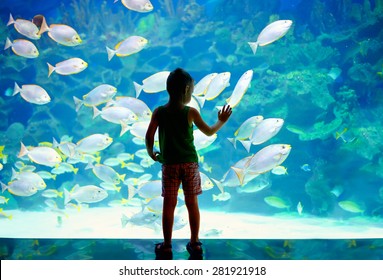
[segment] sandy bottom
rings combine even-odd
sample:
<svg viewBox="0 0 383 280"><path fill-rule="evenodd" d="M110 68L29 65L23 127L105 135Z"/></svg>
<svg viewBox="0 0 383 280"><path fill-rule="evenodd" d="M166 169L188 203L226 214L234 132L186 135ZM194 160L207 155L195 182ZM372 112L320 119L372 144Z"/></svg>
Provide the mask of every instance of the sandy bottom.
<svg viewBox="0 0 383 280"><path fill-rule="evenodd" d="M233 239L338 239L383 238L383 221L370 218L359 217L343 220L293 215L263 216L240 213L230 213L201 211L201 226L200 237L206 239L212 238ZM94 238L161 239L162 235L159 217L156 222L151 221L142 225L130 223L123 227L121 221L122 216L132 217L136 212L123 208L90 208L65 214L50 212L28 212L16 210L6 211L7 215L12 215L12 219L1 217L0 222L0 238ZM173 238L178 239L186 239L190 237L188 224L174 231Z"/></svg>

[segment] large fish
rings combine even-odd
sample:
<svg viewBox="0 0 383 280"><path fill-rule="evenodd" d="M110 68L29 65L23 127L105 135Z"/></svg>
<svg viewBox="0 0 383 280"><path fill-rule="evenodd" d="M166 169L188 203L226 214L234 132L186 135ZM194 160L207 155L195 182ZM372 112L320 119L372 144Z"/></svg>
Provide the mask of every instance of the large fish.
<svg viewBox="0 0 383 280"><path fill-rule="evenodd" d="M257 41L255 42L248 42L254 54L256 53L258 46L264 46L270 44L279 39L283 37L288 31L292 25L293 22L290 20L278 20L271 23L264 28L258 36Z"/></svg>
<svg viewBox="0 0 383 280"><path fill-rule="evenodd" d="M107 197L108 193L103 189L99 187L92 185L88 185L80 187L77 183L74 187L70 192L66 189L64 189L64 203L67 204L72 200L76 200L79 203L95 203L101 201Z"/></svg>
<svg viewBox="0 0 383 280"><path fill-rule="evenodd" d="M288 156L291 150L291 146L286 144L273 144L268 146L267 146L259 151L254 155L245 163L243 168L231 167L236 173L241 184L242 185L247 175L252 175L261 174L267 172L271 170L275 167L281 164Z"/></svg>

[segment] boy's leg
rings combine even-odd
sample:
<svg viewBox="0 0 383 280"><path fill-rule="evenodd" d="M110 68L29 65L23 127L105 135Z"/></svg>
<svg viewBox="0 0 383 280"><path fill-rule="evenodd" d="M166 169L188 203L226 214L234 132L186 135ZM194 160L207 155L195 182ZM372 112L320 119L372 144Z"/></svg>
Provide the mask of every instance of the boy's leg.
<svg viewBox="0 0 383 280"><path fill-rule="evenodd" d="M174 214L175 208L177 204L177 196L165 196L164 198L163 205L163 209L162 222L164 241L164 245L171 245L172 235L172 231L174 220Z"/></svg>
<svg viewBox="0 0 383 280"><path fill-rule="evenodd" d="M199 235L200 219L200 215L198 201L198 196L196 195L187 195L189 196L185 196L185 203L188 210L189 217L189 221L191 233L191 237L190 242L192 243L199 242Z"/></svg>

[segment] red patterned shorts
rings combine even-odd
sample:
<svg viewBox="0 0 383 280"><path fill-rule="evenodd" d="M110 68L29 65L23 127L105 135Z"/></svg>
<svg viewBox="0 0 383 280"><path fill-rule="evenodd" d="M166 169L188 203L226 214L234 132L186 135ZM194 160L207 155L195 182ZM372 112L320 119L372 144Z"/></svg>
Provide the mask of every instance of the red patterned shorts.
<svg viewBox="0 0 383 280"><path fill-rule="evenodd" d="M198 163L193 162L191 163L169 164L162 165L162 196L177 196L180 185L182 182L182 188L185 196L198 195L202 193L201 182Z"/></svg>

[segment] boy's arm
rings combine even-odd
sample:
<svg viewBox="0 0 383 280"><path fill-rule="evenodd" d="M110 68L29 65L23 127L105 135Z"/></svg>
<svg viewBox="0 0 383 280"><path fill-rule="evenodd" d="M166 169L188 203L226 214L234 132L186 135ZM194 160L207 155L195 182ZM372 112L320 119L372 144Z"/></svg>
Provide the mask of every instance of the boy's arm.
<svg viewBox="0 0 383 280"><path fill-rule="evenodd" d="M207 124L205 122L202 118L200 114L196 109L190 107L190 111L192 120L201 132L203 132L205 135L210 136L217 132L226 122L229 118L232 113L232 109L231 109L230 105L225 105L218 113L218 120L214 125L210 126Z"/></svg>
<svg viewBox="0 0 383 280"><path fill-rule="evenodd" d="M156 132L158 125L157 112L158 110L156 109L153 113L146 133L145 140L147 152L150 157L155 161L157 161L156 152L155 154L153 150L154 144L154 136Z"/></svg>

